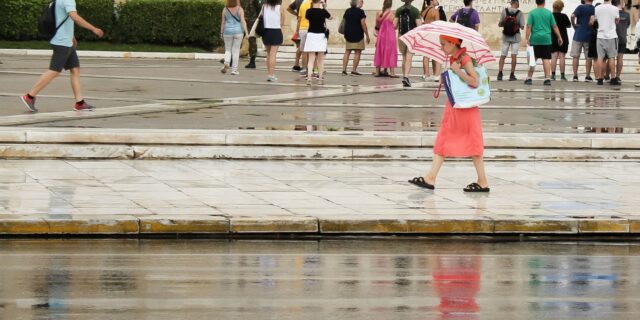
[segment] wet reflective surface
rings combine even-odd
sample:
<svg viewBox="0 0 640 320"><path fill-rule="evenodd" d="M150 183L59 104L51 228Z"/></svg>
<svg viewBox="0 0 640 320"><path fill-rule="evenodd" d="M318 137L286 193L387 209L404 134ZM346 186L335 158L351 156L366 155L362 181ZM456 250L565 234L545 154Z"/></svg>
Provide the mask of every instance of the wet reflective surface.
<svg viewBox="0 0 640 320"><path fill-rule="evenodd" d="M640 245L636 243L484 243L473 241L358 240L287 241L167 240L0 240L0 318L7 319L434 319L636 319L640 306Z"/></svg>

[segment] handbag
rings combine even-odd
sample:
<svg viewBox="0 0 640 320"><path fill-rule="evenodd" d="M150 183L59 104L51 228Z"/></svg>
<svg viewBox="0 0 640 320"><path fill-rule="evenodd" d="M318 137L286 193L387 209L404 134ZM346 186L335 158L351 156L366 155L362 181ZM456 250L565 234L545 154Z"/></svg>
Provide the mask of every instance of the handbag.
<svg viewBox="0 0 640 320"><path fill-rule="evenodd" d="M248 37L244 37L241 44L240 51L240 56L243 57L247 56L249 55L250 47Z"/></svg>
<svg viewBox="0 0 640 320"><path fill-rule="evenodd" d="M441 75L441 86L444 86L449 101L452 107L457 108L470 108L479 106L489 102L491 92L489 84L489 79L486 68L477 65L476 61L472 59L474 69L478 75L479 85L475 88L471 87L465 82L454 72L450 70L444 71ZM457 59L460 60L465 51L464 47L457 56ZM440 88L433 96L437 98L436 94L439 96L440 90Z"/></svg>
<svg viewBox="0 0 640 320"><path fill-rule="evenodd" d="M533 46L527 46L526 50L527 54L528 62L529 67L534 67L536 66L536 62L534 49Z"/></svg>
<svg viewBox="0 0 640 320"><path fill-rule="evenodd" d="M339 26L338 31L340 34L344 35L345 33L345 29L346 21L344 17L343 17Z"/></svg>
<svg viewBox="0 0 640 320"><path fill-rule="evenodd" d="M442 73L442 82L446 91L450 104L455 108L470 108L482 105L488 103L490 100L490 92L489 80L486 68L478 66L474 67L474 68L479 78L479 85L475 88L471 87L458 76L455 72L448 70Z"/></svg>

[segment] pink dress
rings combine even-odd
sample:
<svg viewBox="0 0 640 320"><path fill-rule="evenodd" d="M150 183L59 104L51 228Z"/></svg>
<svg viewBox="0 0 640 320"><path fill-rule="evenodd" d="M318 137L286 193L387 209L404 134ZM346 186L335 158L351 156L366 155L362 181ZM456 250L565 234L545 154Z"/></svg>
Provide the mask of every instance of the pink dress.
<svg viewBox="0 0 640 320"><path fill-rule="evenodd" d="M434 147L435 154L447 157L466 157L483 155L484 148L482 127L480 111L478 107L463 109L453 108L447 99L440 127ZM461 66L472 60L469 56L464 56L461 60Z"/></svg>
<svg viewBox="0 0 640 320"><path fill-rule="evenodd" d="M393 22L387 18L391 11L386 12L388 13L382 15L379 29L374 58L374 66L382 68L396 68L397 66L398 55L397 48L397 38L395 28L394 30Z"/></svg>

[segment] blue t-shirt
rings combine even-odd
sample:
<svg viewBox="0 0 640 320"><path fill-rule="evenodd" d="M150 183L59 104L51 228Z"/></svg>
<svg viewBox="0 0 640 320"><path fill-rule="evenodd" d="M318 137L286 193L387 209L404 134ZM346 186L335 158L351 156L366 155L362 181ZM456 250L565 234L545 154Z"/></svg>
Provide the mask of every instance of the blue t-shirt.
<svg viewBox="0 0 640 320"><path fill-rule="evenodd" d="M243 29L241 24L239 20L240 20L239 7L236 12L235 15L231 14L230 9L225 7L224 12L225 10L225 22L224 31L223 35L228 36L240 34L243 34Z"/></svg>
<svg viewBox="0 0 640 320"><path fill-rule="evenodd" d="M576 26L574 35L573 40L580 42L587 42L591 41L592 35L592 28L589 24L590 17L595 15L595 8L593 5L581 4L575 10L573 14L576 16Z"/></svg>
<svg viewBox="0 0 640 320"><path fill-rule="evenodd" d="M55 35L50 42L53 46L54 45L69 47L73 47L74 27L74 21L69 17L64 23L58 30ZM61 22L67 17L70 12L76 12L76 0L57 0L56 3L55 14L56 12L56 26L60 25Z"/></svg>

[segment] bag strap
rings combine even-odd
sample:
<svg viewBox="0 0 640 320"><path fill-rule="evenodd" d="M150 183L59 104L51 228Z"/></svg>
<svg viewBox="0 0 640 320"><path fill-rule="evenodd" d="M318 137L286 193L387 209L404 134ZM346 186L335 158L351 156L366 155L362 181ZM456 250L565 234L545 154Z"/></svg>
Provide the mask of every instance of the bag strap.
<svg viewBox="0 0 640 320"><path fill-rule="evenodd" d="M239 23L241 22L240 19L233 14L231 12L229 8L227 7L226 9L227 11L234 19L235 20ZM239 12L239 8L238 11L235 13L238 14Z"/></svg>

